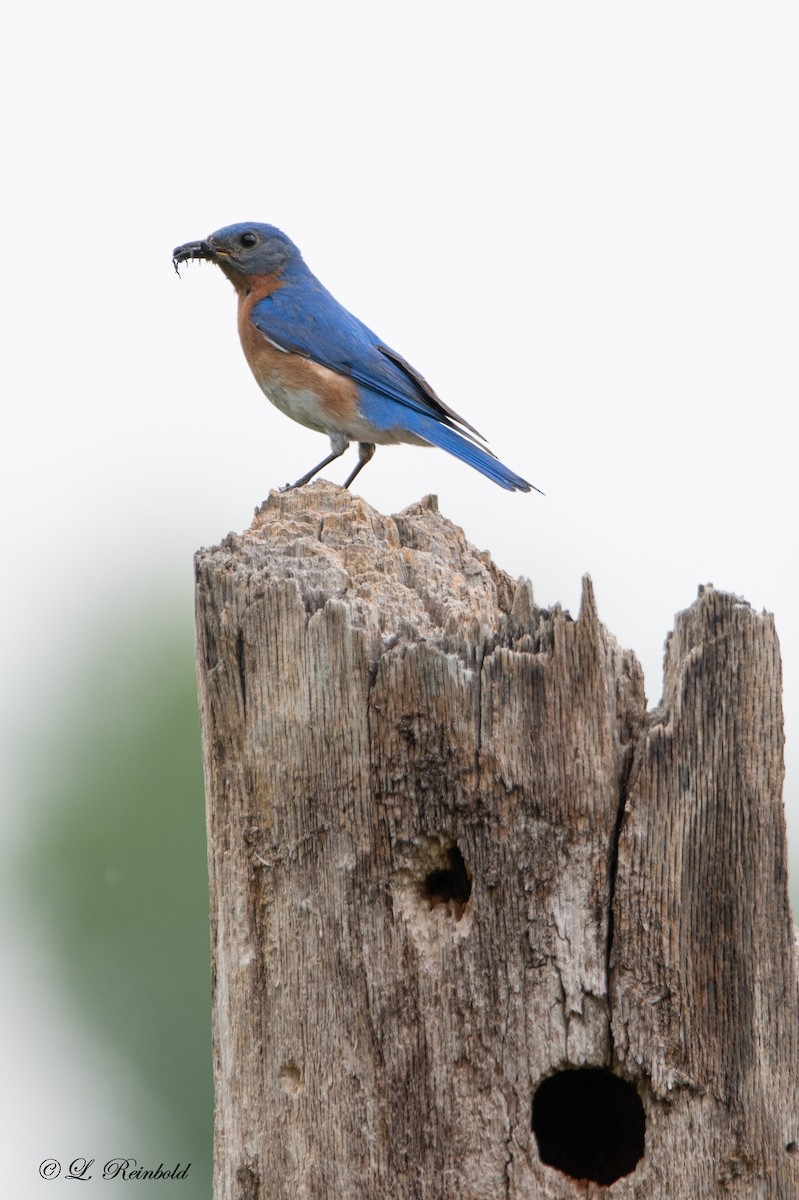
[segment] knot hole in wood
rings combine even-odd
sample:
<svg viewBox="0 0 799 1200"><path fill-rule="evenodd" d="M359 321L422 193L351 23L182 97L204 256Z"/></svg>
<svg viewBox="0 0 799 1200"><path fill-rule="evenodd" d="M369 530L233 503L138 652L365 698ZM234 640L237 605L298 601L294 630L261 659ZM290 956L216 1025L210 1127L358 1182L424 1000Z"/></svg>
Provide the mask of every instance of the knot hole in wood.
<svg viewBox="0 0 799 1200"><path fill-rule="evenodd" d="M593 1068L561 1070L543 1080L535 1092L532 1111L532 1128L542 1161L574 1179L589 1180L606 1186L632 1172L644 1154L645 1132L645 1115L642 1102L634 1085L606 1070Z"/></svg>
<svg viewBox="0 0 799 1200"><path fill-rule="evenodd" d="M424 876L421 887L422 896L433 907L439 905L447 905L457 920L461 917L471 894L471 882L462 853L455 843L441 847L442 862L435 866Z"/></svg>

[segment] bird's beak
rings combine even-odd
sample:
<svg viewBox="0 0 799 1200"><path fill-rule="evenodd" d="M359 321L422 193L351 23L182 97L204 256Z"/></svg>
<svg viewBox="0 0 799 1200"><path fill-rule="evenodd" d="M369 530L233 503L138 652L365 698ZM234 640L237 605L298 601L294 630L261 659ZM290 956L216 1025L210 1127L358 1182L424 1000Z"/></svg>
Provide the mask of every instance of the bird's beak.
<svg viewBox="0 0 799 1200"><path fill-rule="evenodd" d="M172 259L175 271L179 273L179 264L195 259L211 261L216 261L216 253L210 244L206 241L197 241L184 244L175 248L173 252Z"/></svg>

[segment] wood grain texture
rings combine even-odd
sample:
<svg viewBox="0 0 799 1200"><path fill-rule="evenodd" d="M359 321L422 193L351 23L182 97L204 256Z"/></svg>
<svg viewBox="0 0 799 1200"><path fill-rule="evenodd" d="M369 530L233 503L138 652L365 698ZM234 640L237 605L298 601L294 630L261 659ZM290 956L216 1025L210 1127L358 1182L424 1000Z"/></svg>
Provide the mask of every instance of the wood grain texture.
<svg viewBox="0 0 799 1200"><path fill-rule="evenodd" d="M619 847L612 968L613 1030L617 1059L625 1069L643 1074L652 1099L648 1134L651 1157L661 1164L662 1189L677 1153L688 1153L695 1195L799 1198L796 1148L799 1137L798 1018L793 924L788 901L786 843L782 803L783 739L779 645L771 615L759 615L737 597L706 588L689 611L680 613L666 649L664 700L647 722L631 777Z"/></svg>
<svg viewBox="0 0 799 1200"><path fill-rule="evenodd" d="M647 718L640 667L599 623L590 582L585 581L579 617L535 607L529 583L510 579L439 513L432 497L389 519L335 486L319 483L268 500L247 532L197 556L198 669L206 774L214 970L214 1051L217 1094L215 1200L378 1200L493 1200L607 1195L608 1189L542 1163L531 1122L533 1097L542 1080L567 1067L606 1067L634 1084L646 1114L646 1150L636 1169L613 1184L614 1198L799 1197L797 1106L797 987L785 868L779 654L772 621L709 588L679 620L670 641L664 705Z"/></svg>

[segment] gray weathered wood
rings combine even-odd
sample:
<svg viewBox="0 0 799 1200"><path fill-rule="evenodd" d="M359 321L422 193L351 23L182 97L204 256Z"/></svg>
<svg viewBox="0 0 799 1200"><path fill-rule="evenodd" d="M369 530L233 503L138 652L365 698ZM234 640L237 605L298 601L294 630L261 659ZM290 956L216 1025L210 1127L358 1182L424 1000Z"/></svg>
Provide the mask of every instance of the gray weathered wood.
<svg viewBox="0 0 799 1200"><path fill-rule="evenodd" d="M206 772L214 968L214 1046L217 1098L215 1200L485 1199L603 1195L607 1190L542 1162L531 1124L533 1097L541 1080L569 1067L605 1067L634 1084L647 1119L643 1158L612 1187L614 1198L799 1197L797 985L786 881L779 656L773 622L734 598L705 588L670 638L663 706L647 717L639 663L600 625L588 580L578 617L534 607L529 583L513 581L440 515L431 497L390 519L333 485L321 483L269 499L249 531L197 556L198 666Z"/></svg>

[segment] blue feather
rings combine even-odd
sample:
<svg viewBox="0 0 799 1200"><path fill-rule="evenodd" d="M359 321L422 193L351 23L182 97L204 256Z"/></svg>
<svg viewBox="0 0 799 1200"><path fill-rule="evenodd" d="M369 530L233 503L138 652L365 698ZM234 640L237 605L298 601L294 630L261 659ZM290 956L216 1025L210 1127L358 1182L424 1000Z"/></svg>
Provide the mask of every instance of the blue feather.
<svg viewBox="0 0 799 1200"><path fill-rule="evenodd" d="M364 417L380 429L388 429L400 422L403 429L415 434L431 444L443 449L479 471L506 490L529 492L533 486L503 464L489 451L431 415L406 407L399 422L395 403L364 388L361 393L361 407Z"/></svg>

